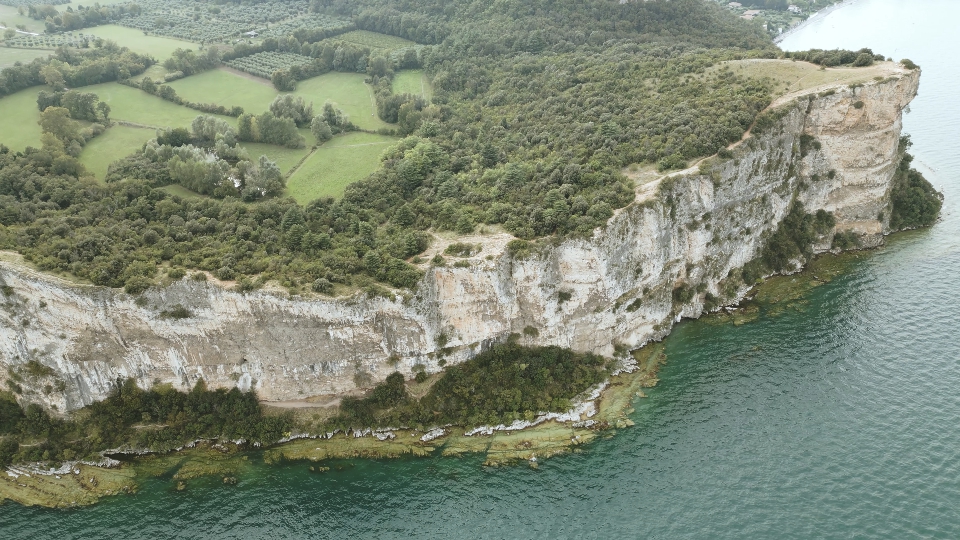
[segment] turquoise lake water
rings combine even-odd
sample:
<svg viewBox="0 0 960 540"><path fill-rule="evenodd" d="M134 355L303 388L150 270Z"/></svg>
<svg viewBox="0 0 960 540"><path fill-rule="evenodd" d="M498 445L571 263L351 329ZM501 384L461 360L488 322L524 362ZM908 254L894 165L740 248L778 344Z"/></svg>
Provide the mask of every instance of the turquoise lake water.
<svg viewBox="0 0 960 540"><path fill-rule="evenodd" d="M896 235L886 246L853 263L847 274L813 291L799 308L738 327L693 321L680 324L667 342L668 364L661 370L661 384L636 404L635 426L588 446L584 452L543 461L539 467L483 468L481 457L339 462L344 470L310 475L305 465L257 466L234 486L193 482L185 493L174 492L168 479L145 484L138 495L115 497L93 507L63 511L0 505L0 538L329 538L960 538L960 203L960 31L960 1L859 0L839 9L785 40L785 49L870 47L896 59L908 57L923 67L920 93L904 120L919 166L946 198L942 221L931 229Z"/></svg>

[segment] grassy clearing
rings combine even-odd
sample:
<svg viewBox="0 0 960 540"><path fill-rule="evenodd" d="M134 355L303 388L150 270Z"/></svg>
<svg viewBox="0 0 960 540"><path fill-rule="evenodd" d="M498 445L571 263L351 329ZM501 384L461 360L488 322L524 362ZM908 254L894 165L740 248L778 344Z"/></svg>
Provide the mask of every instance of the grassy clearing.
<svg viewBox="0 0 960 540"><path fill-rule="evenodd" d="M41 131L39 125L40 114L37 105L37 96L40 88L29 88L8 96L0 98L0 136L0 142L13 150L22 150L28 146L40 147Z"/></svg>
<svg viewBox="0 0 960 540"><path fill-rule="evenodd" d="M191 122L202 113L191 109L168 102L139 90L116 83L105 83L81 88L83 91L96 93L102 101L107 102L111 108L111 119L125 121L155 127L189 127ZM236 119L220 116L232 125L236 126Z"/></svg>
<svg viewBox="0 0 960 540"><path fill-rule="evenodd" d="M160 64L155 64L139 75L129 78L133 81L140 82L144 77L149 77L155 80L163 80L164 76L170 72Z"/></svg>
<svg viewBox="0 0 960 540"><path fill-rule="evenodd" d="M358 44L372 48L386 50L392 50L416 45L416 43L402 38L363 30L356 30L337 36L336 39Z"/></svg>
<svg viewBox="0 0 960 540"><path fill-rule="evenodd" d="M310 145L302 149L290 149L274 145L259 143L242 143L242 146L247 149L251 158L255 161L262 155L266 155L271 160L277 163L279 167L284 174L288 174L311 150Z"/></svg>
<svg viewBox="0 0 960 540"><path fill-rule="evenodd" d="M12 66L17 62L28 63L37 58L45 58L55 51L44 49L24 49L3 47L5 48L0 48L0 69L6 68Z"/></svg>
<svg viewBox="0 0 960 540"><path fill-rule="evenodd" d="M45 26L43 21L38 21L25 16L19 15L17 7L4 5L0 5L0 25L7 26L14 29L18 25L24 25L29 32L43 33Z"/></svg>
<svg viewBox="0 0 960 540"><path fill-rule="evenodd" d="M337 137L315 151L291 177L287 183L287 193L303 205L320 197L330 196L337 197L342 195L347 185L367 177L379 167L379 157L386 147L396 141L396 138L362 133L354 133Z"/></svg>
<svg viewBox="0 0 960 540"><path fill-rule="evenodd" d="M420 95L429 102L432 98L432 87L428 79L423 70L404 70L395 74L392 85L393 92L397 94L409 93L415 95Z"/></svg>
<svg viewBox="0 0 960 540"><path fill-rule="evenodd" d="M278 93L268 81L259 82L226 70L216 69L181 79L170 84L181 97L189 101L200 103L213 103L226 106L241 106L247 113L258 114L268 109L269 105Z"/></svg>
<svg viewBox="0 0 960 540"><path fill-rule="evenodd" d="M80 160L87 169L102 181L110 164L140 149L145 142L155 136L155 130L116 125L115 124L85 146L80 156Z"/></svg>
<svg viewBox="0 0 960 540"><path fill-rule="evenodd" d="M198 45L194 43L171 38L154 36L146 36L141 30L115 25L105 25L82 30L83 34L91 34L106 39L116 41L119 45L127 47L133 51L138 53L151 55L161 62L170 57L177 48L191 49L198 50Z"/></svg>
<svg viewBox="0 0 960 540"><path fill-rule="evenodd" d="M333 72L299 82L294 94L314 103L314 109L318 112L325 102L329 101L346 113L352 122L362 129L373 130L392 127L377 116L372 91L364 82L365 75L354 73L345 73Z"/></svg>
<svg viewBox="0 0 960 540"><path fill-rule="evenodd" d="M846 67L821 69L818 65L806 62L789 60L749 59L722 63L707 71L709 73L725 65L730 66L734 73L752 78L761 79L767 77L775 81L774 94L775 98L788 93L830 84L847 84L867 82L876 77L885 77L890 75L892 64L886 62L874 64L873 66L858 68Z"/></svg>
<svg viewBox="0 0 960 540"><path fill-rule="evenodd" d="M175 195L185 199L201 199L205 198L204 196L179 185L174 184L157 188L171 195Z"/></svg>

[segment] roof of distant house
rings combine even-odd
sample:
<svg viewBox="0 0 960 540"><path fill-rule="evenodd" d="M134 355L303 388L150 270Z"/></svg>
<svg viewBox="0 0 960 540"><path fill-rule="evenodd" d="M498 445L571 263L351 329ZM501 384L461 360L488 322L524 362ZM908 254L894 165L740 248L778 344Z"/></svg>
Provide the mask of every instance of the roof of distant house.
<svg viewBox="0 0 960 540"><path fill-rule="evenodd" d="M748 20L751 20L756 16L760 14L762 12L759 10L749 10L744 12L740 17Z"/></svg>
<svg viewBox="0 0 960 540"><path fill-rule="evenodd" d="M742 7L742 4L738 2L732 2L728 3L728 6L731 7L737 8Z"/></svg>

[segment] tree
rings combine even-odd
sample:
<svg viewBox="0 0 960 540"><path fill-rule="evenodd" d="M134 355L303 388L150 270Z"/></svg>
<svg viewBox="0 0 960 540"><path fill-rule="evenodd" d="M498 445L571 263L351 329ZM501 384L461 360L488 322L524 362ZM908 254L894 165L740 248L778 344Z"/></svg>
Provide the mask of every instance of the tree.
<svg viewBox="0 0 960 540"><path fill-rule="evenodd" d="M68 109L61 107L48 107L41 115L39 123L43 132L51 134L66 145L73 141L80 139L80 126L76 121L72 120Z"/></svg>
<svg viewBox="0 0 960 540"><path fill-rule="evenodd" d="M47 85L54 90L59 91L63 90L66 85L65 79L62 72L58 68L53 65L46 65L41 70L41 76Z"/></svg>
<svg viewBox="0 0 960 540"><path fill-rule="evenodd" d="M311 130L318 142L323 143L329 140L334 136L329 125L322 116L316 116L311 123Z"/></svg>
<svg viewBox="0 0 960 540"><path fill-rule="evenodd" d="M302 97L288 94L286 95L278 95L272 102L269 107L270 112L275 116L279 118L290 118L295 122L298 128L309 126L313 117L313 106L311 102L308 106Z"/></svg>
<svg viewBox="0 0 960 540"><path fill-rule="evenodd" d="M289 72L283 70L279 70L272 73L271 80L276 89L283 92L293 92L296 88L296 80L291 76Z"/></svg>

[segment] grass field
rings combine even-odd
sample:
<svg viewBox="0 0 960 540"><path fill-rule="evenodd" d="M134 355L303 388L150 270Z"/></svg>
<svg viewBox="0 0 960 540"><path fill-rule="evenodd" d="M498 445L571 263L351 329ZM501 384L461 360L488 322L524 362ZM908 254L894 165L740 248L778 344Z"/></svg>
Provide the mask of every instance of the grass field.
<svg viewBox="0 0 960 540"><path fill-rule="evenodd" d="M833 83L846 84L871 81L875 76L889 76L890 66L887 62L859 68L845 67L821 69L818 65L806 62L786 60L751 59L725 62L709 70L708 73L729 65L735 74L760 79L767 77L775 82L773 96L778 97L788 93Z"/></svg>
<svg viewBox="0 0 960 540"><path fill-rule="evenodd" d="M144 77L149 77L155 80L163 80L164 76L170 72L159 63L153 65L144 72L139 75L131 77L130 80L137 82L140 82Z"/></svg>
<svg viewBox="0 0 960 540"><path fill-rule="evenodd" d="M398 94L408 93L415 95L420 95L429 102L432 98L432 87L423 70L404 70L395 74L392 85L393 93Z"/></svg>
<svg viewBox="0 0 960 540"><path fill-rule="evenodd" d="M379 158L385 148L396 141L396 138L362 133L352 133L332 139L311 155L287 182L287 194L303 204L324 196L338 197L342 195L347 185L367 177L379 167Z"/></svg>
<svg viewBox="0 0 960 540"><path fill-rule="evenodd" d="M311 150L312 146L312 138L307 138L307 147L302 149L290 149L274 145L258 143L241 143L243 147L247 150L251 159L256 162L261 155L265 155L271 160L275 162L284 174L288 174Z"/></svg>
<svg viewBox="0 0 960 540"><path fill-rule="evenodd" d="M384 50L392 50L416 45L416 43L402 38L363 30L356 30L336 36L336 39L358 44L368 47Z"/></svg>
<svg viewBox="0 0 960 540"><path fill-rule="evenodd" d="M315 111L319 111L325 102L329 101L346 113L352 122L362 129L373 130L392 127L377 116L372 91L364 82L365 75L354 73L332 72L314 78L299 82L295 94L301 96L306 100L314 103Z"/></svg>
<svg viewBox="0 0 960 540"><path fill-rule="evenodd" d="M45 26L44 22L35 20L28 17L19 15L17 7L4 5L0 5L0 25L14 28L18 25L24 25L29 32L43 33Z"/></svg>
<svg viewBox="0 0 960 540"><path fill-rule="evenodd" d="M145 142L155 136L155 130L115 125L108 129L102 134L88 143L84 148L80 156L80 160L87 169L102 181L110 164L140 149Z"/></svg>
<svg viewBox="0 0 960 540"><path fill-rule="evenodd" d="M270 103L278 93L269 81L263 80L254 80L223 69L215 69L175 81L170 84L183 99L199 103L213 103L226 106L242 106L245 112L258 114L267 110Z"/></svg>
<svg viewBox="0 0 960 540"><path fill-rule="evenodd" d="M12 66L17 62L29 63L36 58L44 58L55 52L51 50L41 49L24 49L4 47L0 49L0 69Z"/></svg>
<svg viewBox="0 0 960 540"><path fill-rule="evenodd" d="M83 34L91 34L106 39L116 41L119 45L127 47L134 52L151 55L161 62L170 57L176 48L192 49L196 51L199 46L194 43L165 37L147 36L140 30L116 25L105 25L82 30Z"/></svg>
<svg viewBox="0 0 960 540"><path fill-rule="evenodd" d="M279 94L268 81L253 80L230 71L218 69L191 76L170 84L180 96L190 101L231 106L240 105L246 112L257 114L268 110L270 102ZM325 102L329 101L346 113L354 123L362 129L373 130L392 127L377 117L371 89L366 85L362 74L333 72L299 82L295 94L314 104L314 109L318 114Z"/></svg>
<svg viewBox="0 0 960 540"><path fill-rule="evenodd" d="M110 117L114 120L121 120L154 127L189 127L191 123L201 112L171 103L137 89L129 87L116 83L104 83L81 88L83 91L96 93L104 101L110 105L111 109ZM236 119L220 116L232 125L236 127Z"/></svg>
<svg viewBox="0 0 960 540"><path fill-rule="evenodd" d="M22 150L28 146L39 147L41 131L39 125L40 114L37 105L37 96L40 88L29 88L0 99L0 138L0 142L13 150Z"/></svg>

